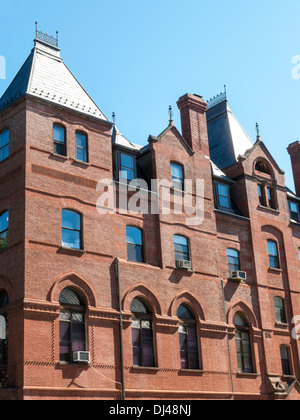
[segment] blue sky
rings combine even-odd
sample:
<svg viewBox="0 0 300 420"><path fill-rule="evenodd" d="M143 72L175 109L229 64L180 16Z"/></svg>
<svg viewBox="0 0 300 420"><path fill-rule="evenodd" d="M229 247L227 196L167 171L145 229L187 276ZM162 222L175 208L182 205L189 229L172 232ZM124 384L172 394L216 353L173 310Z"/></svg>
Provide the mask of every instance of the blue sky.
<svg viewBox="0 0 300 420"><path fill-rule="evenodd" d="M109 119L115 111L117 118L117 126L124 135L132 141L142 145L146 144L149 134L158 135L168 124L168 106L173 105L175 124L181 129L179 112L176 105L178 98L186 93L197 93L208 99L222 91L226 83L230 107L249 136L255 141L255 123L259 122L262 139L280 166L286 173L287 185L294 189L289 156L286 149L289 144L300 139L300 80L292 78L293 57L300 54L300 0L209 0L150 0L65 0L46 2L31 0L12 0L1 5L0 12L0 55L6 57L6 80L0 80L0 95L2 94L31 51L35 32L35 21L39 21L39 28L51 34L59 33L62 58Z"/></svg>

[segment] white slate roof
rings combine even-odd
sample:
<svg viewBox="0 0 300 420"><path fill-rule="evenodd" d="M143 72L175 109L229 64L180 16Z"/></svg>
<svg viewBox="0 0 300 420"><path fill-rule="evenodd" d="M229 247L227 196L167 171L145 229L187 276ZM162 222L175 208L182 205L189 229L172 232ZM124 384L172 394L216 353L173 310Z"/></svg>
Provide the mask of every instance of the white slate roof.
<svg viewBox="0 0 300 420"><path fill-rule="evenodd" d="M131 142L125 138L123 134L122 135L116 126L114 126L112 136L112 144L115 145L127 148L132 150L139 151L144 148L141 146Z"/></svg>
<svg viewBox="0 0 300 420"><path fill-rule="evenodd" d="M108 121L106 117L80 84L64 63L60 55L60 51L58 48L48 45L37 39L36 39L34 48L23 66L9 87L0 100L0 112L7 108L11 104L26 95L32 96L73 110L98 119Z"/></svg>

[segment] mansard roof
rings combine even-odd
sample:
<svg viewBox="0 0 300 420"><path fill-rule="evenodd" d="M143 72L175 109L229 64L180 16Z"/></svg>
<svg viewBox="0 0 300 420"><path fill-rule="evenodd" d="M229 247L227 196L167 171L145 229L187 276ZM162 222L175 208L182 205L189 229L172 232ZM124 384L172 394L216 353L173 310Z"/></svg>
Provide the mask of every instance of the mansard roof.
<svg viewBox="0 0 300 420"><path fill-rule="evenodd" d="M109 121L106 117L84 89L65 64L60 56L60 49L39 39L35 39L35 45L29 56L12 82L6 91L0 99L0 113L23 97L28 96L40 99L51 103L100 120Z"/></svg>

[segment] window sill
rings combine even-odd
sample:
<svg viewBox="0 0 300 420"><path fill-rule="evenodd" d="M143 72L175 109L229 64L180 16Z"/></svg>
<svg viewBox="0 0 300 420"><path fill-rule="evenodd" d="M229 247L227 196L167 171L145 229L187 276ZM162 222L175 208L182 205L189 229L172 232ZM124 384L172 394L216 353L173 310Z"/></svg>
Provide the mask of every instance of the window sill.
<svg viewBox="0 0 300 420"><path fill-rule="evenodd" d="M183 374L197 374L201 375L205 372L203 370L199 369L180 369L180 371L179 372Z"/></svg>
<svg viewBox="0 0 300 420"><path fill-rule="evenodd" d="M282 273L283 270L281 268L277 268L269 267L269 272Z"/></svg>
<svg viewBox="0 0 300 420"><path fill-rule="evenodd" d="M132 366L132 370L141 371L153 372L157 372L160 371L160 368L156 367L150 367L136 366Z"/></svg>
<svg viewBox="0 0 300 420"><path fill-rule="evenodd" d="M85 367L87 368L91 366L91 364L84 363L66 362L60 361L58 364L59 367Z"/></svg>
<svg viewBox="0 0 300 420"><path fill-rule="evenodd" d="M85 254L86 251L84 250L70 248L61 246L60 248L59 246L59 250L63 252L76 253L81 254Z"/></svg>
<svg viewBox="0 0 300 420"><path fill-rule="evenodd" d="M288 323L284 323L276 321L275 326L277 328L288 328L289 326L289 324Z"/></svg>
<svg viewBox="0 0 300 420"><path fill-rule="evenodd" d="M300 222L296 221L297 220L290 219L290 223L293 225L300 227Z"/></svg>
<svg viewBox="0 0 300 420"><path fill-rule="evenodd" d="M76 165L80 165L88 167L89 167L92 165L88 162L86 162L75 159L74 158L72 163Z"/></svg>
<svg viewBox="0 0 300 420"><path fill-rule="evenodd" d="M56 158L58 158L65 161L66 160L68 160L68 157L67 156L54 153L51 153L51 157L52 156Z"/></svg>
<svg viewBox="0 0 300 420"><path fill-rule="evenodd" d="M239 377L255 378L259 376L259 374L257 373L253 373L241 372L237 372L236 376Z"/></svg>
<svg viewBox="0 0 300 420"><path fill-rule="evenodd" d="M280 213L281 212L277 209L272 208L267 206L262 206L264 205L259 204L258 207L259 210L270 212L274 214L279 215Z"/></svg>

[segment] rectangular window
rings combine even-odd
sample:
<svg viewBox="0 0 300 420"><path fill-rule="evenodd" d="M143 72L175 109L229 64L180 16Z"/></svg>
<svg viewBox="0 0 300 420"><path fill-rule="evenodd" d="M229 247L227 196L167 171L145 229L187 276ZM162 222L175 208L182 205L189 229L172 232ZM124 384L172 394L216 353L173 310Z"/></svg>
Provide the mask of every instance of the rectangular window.
<svg viewBox="0 0 300 420"><path fill-rule="evenodd" d="M194 325L190 325L180 324L179 329L180 352L181 366L182 369L193 369L198 370L200 367L199 363L198 344L196 327Z"/></svg>
<svg viewBox="0 0 300 420"><path fill-rule="evenodd" d="M274 196L274 192L273 188L267 187L268 203L269 207L273 209L277 208L275 206Z"/></svg>
<svg viewBox="0 0 300 420"><path fill-rule="evenodd" d="M292 375L291 374L291 371L289 353L289 348L286 346L282 345L281 347L280 345L281 361L282 365L283 375L288 376Z"/></svg>
<svg viewBox="0 0 300 420"><path fill-rule="evenodd" d="M172 185L174 189L184 190L184 181L183 166L179 164L172 162L171 165L171 169Z"/></svg>
<svg viewBox="0 0 300 420"><path fill-rule="evenodd" d="M60 314L60 361L69 363L73 361L73 352L86 351L85 334L85 319L84 314L80 313L76 313L67 311L61 311Z"/></svg>
<svg viewBox="0 0 300 420"><path fill-rule="evenodd" d="M127 249L127 255L128 261L139 262L144 262L143 243L143 237L142 232L140 229L133 227L129 226L128 225L126 229Z"/></svg>
<svg viewBox="0 0 300 420"><path fill-rule="evenodd" d="M266 206L266 204L264 188L263 186L258 184L258 191L259 201L260 205L265 206Z"/></svg>
<svg viewBox="0 0 300 420"><path fill-rule="evenodd" d="M269 260L270 268L274 268L279 269L280 267L280 263L279 259L277 243L273 241L269 240L268 242L268 246Z"/></svg>
<svg viewBox="0 0 300 420"><path fill-rule="evenodd" d="M154 350L152 322L150 320L132 319L132 334L133 356L133 362L134 366L154 367Z"/></svg>
<svg viewBox="0 0 300 420"><path fill-rule="evenodd" d="M174 238L175 259L176 262L181 261L191 261L190 254L189 245L189 241L186 237L178 235L175 235Z"/></svg>
<svg viewBox="0 0 300 420"><path fill-rule="evenodd" d="M231 209L231 205L230 192L229 185L220 183L216 183L215 185L216 199L216 207L220 209Z"/></svg>
<svg viewBox="0 0 300 420"><path fill-rule="evenodd" d="M68 210L62 210L62 246L68 248L80 250L82 249L82 219L81 215L75 212Z"/></svg>
<svg viewBox="0 0 300 420"><path fill-rule="evenodd" d="M76 135L76 159L79 161L84 162L88 162L88 155L87 140L87 136L86 134L77 132Z"/></svg>
<svg viewBox="0 0 300 420"><path fill-rule="evenodd" d="M240 260L240 256L239 252L233 249L227 249L228 268L230 272L240 271L241 269Z"/></svg>
<svg viewBox="0 0 300 420"><path fill-rule="evenodd" d="M0 134L0 163L9 157L9 130L6 130Z"/></svg>
<svg viewBox="0 0 300 420"><path fill-rule="evenodd" d="M118 155L118 178L120 182L123 182L128 183L136 178L136 161L135 156L134 156L124 153L119 152Z"/></svg>
<svg viewBox="0 0 300 420"><path fill-rule="evenodd" d="M54 125L54 153L59 155L66 156L66 131L64 127L58 125Z"/></svg>
<svg viewBox="0 0 300 420"><path fill-rule="evenodd" d="M300 219L299 204L295 202L291 201L289 201L289 207L290 215L290 219L295 222L300 223Z"/></svg>

